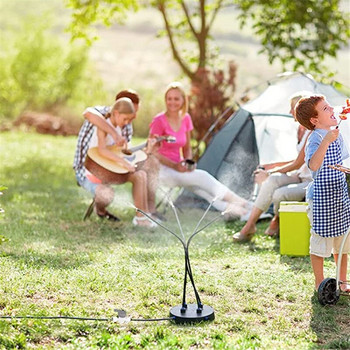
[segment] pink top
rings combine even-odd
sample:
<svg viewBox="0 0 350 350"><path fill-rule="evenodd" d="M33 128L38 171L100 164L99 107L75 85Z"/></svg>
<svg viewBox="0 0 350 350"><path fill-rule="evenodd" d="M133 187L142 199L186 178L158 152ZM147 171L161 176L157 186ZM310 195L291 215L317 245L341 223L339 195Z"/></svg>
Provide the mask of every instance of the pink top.
<svg viewBox="0 0 350 350"><path fill-rule="evenodd" d="M150 133L159 136L170 135L176 137L176 142L172 143L167 143L166 141L162 141L159 149L159 153L171 160L178 163L183 160L181 149L186 145L187 139L187 132L193 130L193 124L190 116L187 112L182 120L181 126L178 131L174 131L170 125L164 113L160 113L154 117L150 125Z"/></svg>

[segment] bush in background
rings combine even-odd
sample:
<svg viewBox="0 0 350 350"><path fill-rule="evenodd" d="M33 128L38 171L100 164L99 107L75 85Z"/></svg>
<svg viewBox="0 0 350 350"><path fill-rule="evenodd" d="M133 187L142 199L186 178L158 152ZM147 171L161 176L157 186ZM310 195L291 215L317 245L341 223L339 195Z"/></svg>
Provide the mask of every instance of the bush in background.
<svg viewBox="0 0 350 350"><path fill-rule="evenodd" d="M213 132L219 130L232 113L234 104L232 100L236 89L235 83L237 71L237 65L233 62L229 62L227 72L222 69L208 68L200 68L196 74L196 79L192 81L191 90L189 97L189 111L192 117L194 128L193 137L199 142L205 137L204 144L208 144L213 134L207 135L208 130L216 123Z"/></svg>
<svg viewBox="0 0 350 350"><path fill-rule="evenodd" d="M103 88L102 82L89 63L87 46L69 44L56 34L51 31L52 22L49 16L42 16L38 18L27 18L22 24L20 30L3 30L4 38L0 58L0 122L11 121L27 110L50 112L69 119L80 116L85 106L106 98L106 93Z"/></svg>
<svg viewBox="0 0 350 350"><path fill-rule="evenodd" d="M141 101L140 108L136 118L133 122L133 125L135 136L142 137L147 137L149 133L149 126L154 116L165 109L164 95L165 91L155 92L153 90L141 88L135 88L139 94Z"/></svg>

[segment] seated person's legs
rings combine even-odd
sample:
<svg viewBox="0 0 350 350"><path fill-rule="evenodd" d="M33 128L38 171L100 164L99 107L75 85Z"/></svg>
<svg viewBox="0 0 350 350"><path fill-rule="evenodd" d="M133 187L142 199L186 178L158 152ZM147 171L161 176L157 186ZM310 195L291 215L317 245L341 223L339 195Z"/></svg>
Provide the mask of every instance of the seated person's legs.
<svg viewBox="0 0 350 350"><path fill-rule="evenodd" d="M95 196L95 201L96 211L97 215L102 216L102 217L108 214L109 214L106 209L107 206L113 201L114 197L114 191L110 186L102 184L99 184L96 189Z"/></svg>
<svg viewBox="0 0 350 350"><path fill-rule="evenodd" d="M155 201L156 193L159 183L158 176L159 178L159 160L154 156L150 155L145 162L141 163L138 164L138 169L140 170L144 170L147 174L147 190L148 208L151 213L155 213L156 212L156 208Z"/></svg>
<svg viewBox="0 0 350 350"><path fill-rule="evenodd" d="M234 235L234 241L246 241L251 239L256 231L256 224L261 214L267 210L271 204L273 199L274 193L281 187L297 181L294 176L289 175L280 173L276 173L269 176L262 184L257 198L255 202L251 213L246 223L240 231Z"/></svg>
<svg viewBox="0 0 350 350"><path fill-rule="evenodd" d="M95 183L91 181L87 177L82 181L78 181L79 185L93 195L94 197L96 213L99 217L103 218L107 218L108 220L115 221L121 221L118 217L108 212L105 208L113 201L114 195L114 191L110 186L106 185Z"/></svg>
<svg viewBox="0 0 350 350"><path fill-rule="evenodd" d="M141 210L146 213L149 213L147 199L147 173L142 170L135 171L137 172L127 174L127 181L130 181L132 184L132 194L134 201L135 207ZM133 220L134 225L139 226L152 227L156 225L147 219L141 212L137 211L135 216Z"/></svg>
<svg viewBox="0 0 350 350"><path fill-rule="evenodd" d="M309 182L303 182L301 183L293 183L286 186L282 186L275 190L272 197L272 201L274 209L274 217L271 221L269 226L265 232L266 235L274 236L278 234L279 230L279 215L278 213L281 201L302 201L305 196L305 189L308 183Z"/></svg>
<svg viewBox="0 0 350 350"><path fill-rule="evenodd" d="M275 191L282 187L286 186L290 184L299 183L300 181L298 177L280 173L276 173L269 176L262 184L260 188L259 193L254 205L264 211L268 209L272 202Z"/></svg>

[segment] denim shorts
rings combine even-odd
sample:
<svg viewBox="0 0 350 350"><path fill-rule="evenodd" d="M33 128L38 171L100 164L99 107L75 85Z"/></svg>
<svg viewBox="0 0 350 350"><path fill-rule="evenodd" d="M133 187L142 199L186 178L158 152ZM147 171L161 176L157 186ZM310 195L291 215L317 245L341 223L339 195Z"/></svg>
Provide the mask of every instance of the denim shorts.
<svg viewBox="0 0 350 350"><path fill-rule="evenodd" d="M95 196L96 189L98 185L99 184L95 183L91 182L88 178L85 177L83 181L79 180L77 176L76 178L79 185L90 193L94 196Z"/></svg>

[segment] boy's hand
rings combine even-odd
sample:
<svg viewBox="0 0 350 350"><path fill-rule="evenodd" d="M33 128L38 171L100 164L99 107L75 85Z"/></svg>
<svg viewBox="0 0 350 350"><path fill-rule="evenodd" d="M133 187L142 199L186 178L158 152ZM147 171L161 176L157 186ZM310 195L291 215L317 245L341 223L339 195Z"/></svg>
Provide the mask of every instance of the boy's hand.
<svg viewBox="0 0 350 350"><path fill-rule="evenodd" d="M156 137L151 137L147 139L147 142L146 153L150 154L152 153L156 153L159 149L160 145L157 141Z"/></svg>
<svg viewBox="0 0 350 350"><path fill-rule="evenodd" d="M326 135L324 139L326 142L330 144L331 143L337 139L339 135L339 129L333 129L335 130L330 130Z"/></svg>
<svg viewBox="0 0 350 350"><path fill-rule="evenodd" d="M122 136L117 133L113 134L115 135L112 135L114 141L117 146L121 147L125 145L126 143L126 139Z"/></svg>

